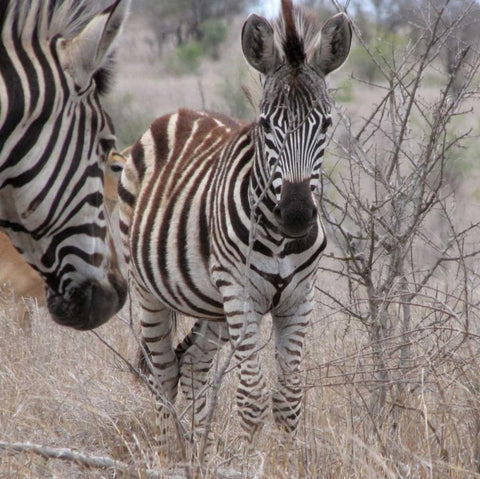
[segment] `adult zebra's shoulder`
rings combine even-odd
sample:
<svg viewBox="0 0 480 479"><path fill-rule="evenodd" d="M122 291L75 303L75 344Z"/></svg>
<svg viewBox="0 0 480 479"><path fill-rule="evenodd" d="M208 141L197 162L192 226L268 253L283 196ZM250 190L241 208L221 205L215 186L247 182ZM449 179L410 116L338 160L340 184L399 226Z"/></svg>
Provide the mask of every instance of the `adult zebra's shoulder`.
<svg viewBox="0 0 480 479"><path fill-rule="evenodd" d="M5 0L0 3L0 227L6 232L15 246L46 282L49 309L54 321L80 329L89 329L104 323L123 305L126 295L126 283L118 268L116 255L110 235L103 197L103 179L106 155L115 142L113 126L100 101L100 94L105 91L111 63L112 46L126 17L129 0L117 0L107 9L99 11L97 2L90 0L77 1Z"/></svg>
<svg viewBox="0 0 480 479"><path fill-rule="evenodd" d="M313 195L318 183L327 130L331 123L329 98L324 77L344 62L350 49L351 27L345 14L334 15L320 29L317 19L292 6L291 0L283 0L280 18L272 23L257 15L250 15L241 31L243 52L249 63L264 75L260 114L256 122L246 126L220 116L183 110L156 120L135 146L123 172L119 191L121 228L124 246L134 281L134 293L140 305L142 334L151 359L153 382L162 401L169 403L175 400L179 380L187 399L195 399L194 416L196 427L201 430L205 424L207 401L204 392L208 372L220 344L230 339L239 363L240 385L237 392L237 404L246 437L250 438L263 422L268 403L258 352L259 325L262 315L272 313L278 369L277 386L272 396L274 417L279 425L291 432L296 430L301 408L302 393L300 371L304 339L312 306L316 268L327 241ZM177 311L199 318L192 330L177 347L173 345L172 327Z"/></svg>

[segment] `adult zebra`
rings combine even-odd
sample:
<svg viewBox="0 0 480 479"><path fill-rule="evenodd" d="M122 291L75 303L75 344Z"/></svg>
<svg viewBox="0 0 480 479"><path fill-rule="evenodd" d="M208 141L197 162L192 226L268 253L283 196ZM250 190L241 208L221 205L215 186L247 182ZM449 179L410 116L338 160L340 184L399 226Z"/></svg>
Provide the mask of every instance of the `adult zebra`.
<svg viewBox="0 0 480 479"><path fill-rule="evenodd" d="M312 310L313 288L318 261L326 240L312 191L317 187L327 130L331 123L329 99L324 77L344 62L350 49L351 27L346 15L341 13L330 18L321 29L316 18L293 6L291 0L283 0L280 18L272 24L262 17L251 14L242 29L242 48L247 61L263 75L263 93L258 121L245 126L225 117L185 110L157 119L134 146L121 178L120 189L120 224L124 246L141 312L142 335L149 352L159 398L170 403L175 400L179 380L186 397L195 401L194 418L197 429L204 427L207 401L202 391L218 345L230 339L239 363L240 384L237 393L237 404L246 438L250 439L263 421L268 403L258 352L259 324L263 314L272 313L278 369L277 387L272 394L275 422L292 433L296 430L301 410L302 391L299 369L309 316ZM176 312L200 318L190 333L176 348L173 344L172 327ZM159 405L162 414L167 415L166 409Z"/></svg>
<svg viewBox="0 0 480 479"><path fill-rule="evenodd" d="M118 270L116 254L109 234L103 196L103 178L106 155L115 142L113 127L101 105L99 95L104 92L110 66L111 48L126 16L128 1L117 0L112 6L100 12L93 1L74 2L59 0L8 0L0 2L0 227L8 234L14 245L45 280L50 313L56 322L79 329L91 329L105 322L123 305L126 297L126 282Z"/></svg>

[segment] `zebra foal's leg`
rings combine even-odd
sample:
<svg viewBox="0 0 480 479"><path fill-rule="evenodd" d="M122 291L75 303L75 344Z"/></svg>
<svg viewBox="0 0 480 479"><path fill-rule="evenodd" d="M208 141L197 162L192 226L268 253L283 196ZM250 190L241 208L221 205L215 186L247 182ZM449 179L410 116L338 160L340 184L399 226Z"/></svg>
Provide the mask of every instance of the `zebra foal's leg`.
<svg viewBox="0 0 480 479"><path fill-rule="evenodd" d="M140 312L140 316L142 340L145 345L147 356L146 360L150 370L149 382L156 393L156 407L158 412L159 440L161 452L165 452L172 408L177 395L179 375L179 367L177 357L173 348L174 334L175 313L160 302L147 291L138 286L136 290Z"/></svg>
<svg viewBox="0 0 480 479"><path fill-rule="evenodd" d="M259 331L261 315L255 312L253 306L246 307L242 289L242 294L235 295L231 294L224 294L225 301L224 305L227 321L230 340L234 353L234 357L239 369L239 384L236 398L238 411L243 432L242 439L251 442L256 432L263 426L269 402L269 398L266 389L266 383L260 364L258 351L259 345Z"/></svg>
<svg viewBox="0 0 480 479"><path fill-rule="evenodd" d="M185 398L193 403L193 424L197 440L202 440L207 425L206 421L209 411L209 397L207 387L207 381L215 356L228 339L227 325L225 321L216 321L198 320L190 332L176 348L176 352L180 367L180 382ZM212 443L212 435L206 439L205 447L209 448Z"/></svg>
<svg viewBox="0 0 480 479"><path fill-rule="evenodd" d="M303 355L304 341L309 321L309 317L312 310L312 301L306 301L295 309L294 314L282 313L272 314L275 337L275 355L277 367L277 386L272 396L274 418L278 426L295 435L301 412L301 405L303 397L302 380L299 369Z"/></svg>

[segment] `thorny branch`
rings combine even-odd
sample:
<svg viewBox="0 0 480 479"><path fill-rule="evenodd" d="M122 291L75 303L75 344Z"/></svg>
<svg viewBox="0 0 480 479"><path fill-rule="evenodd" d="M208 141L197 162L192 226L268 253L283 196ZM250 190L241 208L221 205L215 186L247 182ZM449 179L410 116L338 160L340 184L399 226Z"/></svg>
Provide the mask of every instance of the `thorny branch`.
<svg viewBox="0 0 480 479"><path fill-rule="evenodd" d="M417 40L407 45L403 51L393 51L393 60L378 57L378 51L370 49L353 22L353 28L361 44L380 73L383 82L368 85L378 92L376 106L361 120L354 122L337 108L340 124L330 146L337 158L333 166L325 171L323 176L321 208L328 234L336 247L329 260L320 262L321 273L335 277L347 290L343 297L329 290L329 285L316 287L321 293L322 303L343 312L346 322L359 321L370 339L373 381L377 386L371 390L372 418L384 412L387 404L398 404L396 396L402 389L393 386L402 383L399 373L405 374L418 361L412 361L413 341L420 341L417 332L422 331L426 322L433 320L435 335L422 337L421 341L434 340L438 349L428 349L424 357L433 364L455 347L459 347L472 335L470 315L474 306L469 280L473 272L472 261L480 255L480 249L474 240L480 232L480 222L464 225L449 205L455 200L454 186L449 183L453 166L451 158L472 137L471 128L466 132L457 131L455 120L471 111L466 102L479 95L479 91L471 88L480 65L479 55L470 48L459 50L448 76L435 101L429 103L424 99L426 74L433 69L448 41L468 14L468 7L451 23L443 21L449 4L444 2L436 8L428 26L421 29ZM463 325L463 334L451 337L439 326L453 322ZM435 306L436 297L440 291L447 303L440 307ZM456 293L450 296L449 289L458 286ZM442 275L456 281L444 282Z"/></svg>
<svg viewBox="0 0 480 479"><path fill-rule="evenodd" d="M100 456L90 455L67 448L55 448L28 442L24 443L11 443L0 440L0 449L12 452L21 453L33 453L41 456L47 459L58 459L75 463L89 468L108 469L115 473L120 473L132 479L180 479L185 478L185 471L182 466L178 466L175 471L164 469L155 469L141 468L119 461L107 456ZM219 479L224 478L231 478L232 475L230 471L223 472L217 469L216 475Z"/></svg>

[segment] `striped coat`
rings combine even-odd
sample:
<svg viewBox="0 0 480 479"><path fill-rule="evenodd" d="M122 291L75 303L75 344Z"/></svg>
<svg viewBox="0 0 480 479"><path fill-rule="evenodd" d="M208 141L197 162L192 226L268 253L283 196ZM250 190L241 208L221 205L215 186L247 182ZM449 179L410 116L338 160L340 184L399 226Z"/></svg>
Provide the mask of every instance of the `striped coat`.
<svg viewBox="0 0 480 479"><path fill-rule="evenodd" d="M36 304L40 306L46 306L45 284L38 272L28 265L12 244L7 235L0 233L0 292L5 291L7 298L13 295L17 303L18 317L21 327L27 329L31 328L31 320L28 309L26 307L26 303L29 298L35 300ZM119 152L112 150L109 155L106 163L104 195L109 214L112 214L118 202L118 195L117 193L120 174L124 166L126 158Z"/></svg>
<svg viewBox="0 0 480 479"><path fill-rule="evenodd" d="M47 301L52 318L59 323L79 329L90 329L105 323L123 304L126 297L126 282L119 270L109 230L108 217L103 200L103 178L107 154L115 143L113 125L102 107L100 96L105 90L113 44L126 17L128 0L118 1L100 13L96 2L88 0L73 2L57 0L1 0L0 5L0 226L24 258L43 278L47 287Z"/></svg>
<svg viewBox="0 0 480 479"><path fill-rule="evenodd" d="M250 16L243 29L242 44L246 59L266 77L258 121L246 126L223 116L184 110L157 119L132 149L132 157L122 174L120 190L120 223L126 255L133 278L134 293L139 302L143 337L151 359L152 382L157 389L163 418L168 416L162 404L174 402L179 381L187 398L195 401L194 415L197 432L205 427L207 397L202 394L213 359L220 345L229 339L239 363L240 384L237 393L237 404L246 438L250 439L264 420L269 398L258 354L260 320L267 313L272 313L278 369L277 386L272 395L274 417L281 427L294 433L298 424L302 395L299 370L305 335L312 306L316 268L326 240L312 191L316 187L324 148L326 130L331 123L324 76L343 62L349 50L351 34L348 21L343 14L333 17L323 26L321 43L310 53L314 24L284 0L282 16L274 26L260 16ZM180 344L174 345L172 327L177 312L198 318L197 323ZM317 54L311 61L319 63L322 69L315 72L306 57ZM283 40L277 45L274 27Z"/></svg>

